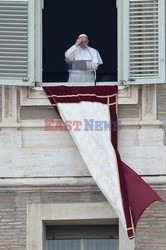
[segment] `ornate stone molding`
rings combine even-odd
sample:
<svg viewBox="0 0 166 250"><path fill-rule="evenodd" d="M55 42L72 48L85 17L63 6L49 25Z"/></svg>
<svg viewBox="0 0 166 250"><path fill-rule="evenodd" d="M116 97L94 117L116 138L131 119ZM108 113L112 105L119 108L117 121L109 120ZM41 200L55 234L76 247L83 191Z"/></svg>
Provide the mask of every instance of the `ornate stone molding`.
<svg viewBox="0 0 166 250"><path fill-rule="evenodd" d="M0 178L0 189L8 189L10 190L14 188L15 189L22 189L24 187L25 190L41 189L42 190L48 188L50 193L51 192L91 192L95 191L100 192L101 192L91 176L87 177L61 177L63 178L56 177L48 178L50 177L44 178L37 177L35 178ZM150 185L158 185L159 189L163 188L163 184L164 185L166 189L166 176L162 175L164 176L150 176L142 177L143 180Z"/></svg>
<svg viewBox="0 0 166 250"><path fill-rule="evenodd" d="M162 124L162 122L158 120L157 119L157 98L156 89L156 85L143 85L142 88L142 118L139 124L142 126L161 126Z"/></svg>
<svg viewBox="0 0 166 250"><path fill-rule="evenodd" d="M139 132L139 145L142 146L157 145L159 146L164 144L164 131L162 128L162 122L157 119L157 102L156 85L143 85L142 88L142 115L141 120L138 124L142 127L141 128Z"/></svg>
<svg viewBox="0 0 166 250"><path fill-rule="evenodd" d="M15 86L2 86L2 121L0 124L1 129L9 129L7 128L14 129L18 129L19 125L18 120L18 112L17 95L17 87Z"/></svg>

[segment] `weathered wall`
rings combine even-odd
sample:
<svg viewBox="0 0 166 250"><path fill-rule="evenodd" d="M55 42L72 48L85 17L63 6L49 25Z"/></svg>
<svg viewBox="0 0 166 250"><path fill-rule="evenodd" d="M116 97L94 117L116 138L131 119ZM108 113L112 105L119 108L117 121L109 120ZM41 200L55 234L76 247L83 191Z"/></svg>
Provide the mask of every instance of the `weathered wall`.
<svg viewBox="0 0 166 250"><path fill-rule="evenodd" d="M135 250L165 250L166 246L166 194L166 185L162 185L164 186L152 186L160 196L163 199L164 203L158 202L154 203L148 208L147 209L142 216L140 221L138 224L136 241L136 245Z"/></svg>
<svg viewBox="0 0 166 250"><path fill-rule="evenodd" d="M2 119L2 87L0 85L0 122Z"/></svg>
<svg viewBox="0 0 166 250"><path fill-rule="evenodd" d="M27 106L21 106L20 109L20 119L22 120L26 120L31 119L29 120L42 119L54 119L58 118L58 115L57 115L52 107L44 106L31 106L25 107ZM157 118L163 122L164 128L166 131L166 84L158 84L157 87ZM139 118L140 114L139 112L141 108L141 90L140 88L139 95L139 102L136 104L124 104L119 105L119 109L118 114L119 112L119 118ZM0 99L1 97L1 86L0 88ZM1 107L0 105L0 109L1 111Z"/></svg>
<svg viewBox="0 0 166 250"><path fill-rule="evenodd" d="M43 187L39 189L29 188L22 189L20 188L10 188L6 190L1 188L0 193L0 249L9 250L26 250L26 205L29 203L37 204L38 203L68 203L91 202L98 202L105 201L104 196L98 191L94 189L94 191L85 191L77 189L77 191L71 191L69 187L67 192L63 188L62 190L54 188ZM166 240L165 234L166 234L165 220L166 216L166 203L156 203L149 207L145 212L140 221L138 225L137 231L136 246L135 250L165 250ZM154 186L158 194L160 194L163 200L166 202L166 186Z"/></svg>
<svg viewBox="0 0 166 250"><path fill-rule="evenodd" d="M21 107L20 110L20 119L23 120L31 120L44 119L55 119L60 118L52 107L41 106L39 107L32 106L28 106L30 107ZM119 105L119 110L118 112L120 120L122 118L139 118L139 104L134 104L136 105Z"/></svg>
<svg viewBox="0 0 166 250"><path fill-rule="evenodd" d="M37 190L30 191L32 190L10 190L6 191L1 190L0 195L0 249L11 250L26 250L26 204L31 203L35 204L36 203L64 203L69 202L67 203L92 202L97 202L105 200L105 199L100 193L96 192L81 192L77 191L73 192L58 192L54 189L49 190L47 186L39 191Z"/></svg>
<svg viewBox="0 0 166 250"><path fill-rule="evenodd" d="M0 123L1 128L0 135L0 153L1 159L0 176L9 178L22 177L38 177L85 176L90 175L69 133L68 132L54 131L52 132L44 131L44 119L49 118L56 119L57 115L52 108L46 96L43 91L35 91L30 88L11 87L3 87L2 123ZM165 173L165 164L166 158L164 142L164 134L161 126L161 122L157 121L156 116L156 91L154 85L149 86L135 87L130 87L124 90L119 93L119 118L121 122L121 129L119 132L119 149L123 160L133 168L138 173L142 175L156 175ZM153 154L153 161L150 160ZM158 163L158 168L155 167Z"/></svg>
<svg viewBox="0 0 166 250"><path fill-rule="evenodd" d="M22 250L26 249L26 203L89 202L97 202L105 200L102 194L95 189L92 191L88 187L88 183L85 189L79 189L78 183L81 183L81 177L86 177L90 175L69 133L67 132L48 132L44 131L44 119L51 118L56 120L57 116L42 91L36 92L31 89L10 87L4 87L3 92L2 119L0 135L0 227L0 249L18 250ZM156 104L156 88L152 85L133 88L128 88L120 93L119 102L119 117L122 123L121 129L119 132L119 148L123 160L137 172L142 175L164 175L166 172L166 149L164 145L164 135L161 122L158 121L157 118L165 122L166 118L165 103L165 85L157 87L157 107ZM153 249L162 250L166 240L163 233L166 233L166 223L165 218L166 204L155 204L145 212L138 226L136 244L136 250L149 250ZM68 184L65 180L66 175L74 179L73 188L69 189ZM165 201L165 186L156 187L156 191L160 193ZM63 182L63 189L55 185L58 181ZM150 239L154 236L154 242Z"/></svg>
<svg viewBox="0 0 166 250"><path fill-rule="evenodd" d="M166 84L161 84L163 85L158 85L157 88L157 109L158 119L162 121L163 123L164 130L166 131Z"/></svg>

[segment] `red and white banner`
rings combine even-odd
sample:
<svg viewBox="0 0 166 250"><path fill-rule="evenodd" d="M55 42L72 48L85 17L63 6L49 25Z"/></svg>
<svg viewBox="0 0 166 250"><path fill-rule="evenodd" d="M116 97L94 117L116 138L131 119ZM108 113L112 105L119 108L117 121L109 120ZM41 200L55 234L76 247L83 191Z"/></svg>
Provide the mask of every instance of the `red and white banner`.
<svg viewBox="0 0 166 250"><path fill-rule="evenodd" d="M62 86L57 87L43 87L51 103L59 113L65 124L68 124L72 121L79 121L79 125L84 125L84 127L70 130L71 135L88 169L96 183L117 214L121 222L126 230L130 239L135 238L135 229L139 219L144 210L153 202L161 200L159 196L131 169L126 164L122 162L117 147L117 132L118 128L117 111L117 87L107 86L70 87Z"/></svg>

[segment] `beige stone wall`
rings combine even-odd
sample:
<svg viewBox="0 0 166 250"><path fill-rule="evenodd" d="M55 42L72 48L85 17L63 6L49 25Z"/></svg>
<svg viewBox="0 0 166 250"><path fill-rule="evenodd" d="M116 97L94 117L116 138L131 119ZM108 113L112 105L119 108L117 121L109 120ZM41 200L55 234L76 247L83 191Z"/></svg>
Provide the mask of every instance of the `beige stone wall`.
<svg viewBox="0 0 166 250"><path fill-rule="evenodd" d="M32 106L28 107L21 107L20 110L20 119L22 120L26 120L31 119L29 120L46 119L55 119L59 118L55 111L52 107L47 107L43 106L39 107ZM119 118L139 118L139 106L138 104L136 105L119 105Z"/></svg>
<svg viewBox="0 0 166 250"><path fill-rule="evenodd" d="M46 106L20 106L22 107L18 107L18 113L20 113L20 120L26 120L31 119L29 120L42 119L54 119L58 118L54 110L50 105L50 107ZM157 111L158 119L164 122L165 128L166 130L166 84L161 84L163 85L157 85ZM119 105L119 118L139 118L139 110L141 107L141 91L139 91L139 102L136 104L124 104ZM2 88L0 85L0 119L1 121L2 103L2 98L1 100L2 94Z"/></svg>
<svg viewBox="0 0 166 250"><path fill-rule="evenodd" d="M94 191L84 191L78 188L73 192L70 187L65 191L64 189L56 188L50 188L46 187L38 188L31 187L22 189L20 188L2 189L1 187L0 194L0 249L9 250L26 250L26 219L27 221L26 206L28 204L37 204L41 203L43 204L64 203L99 202L105 201L104 197L94 186ZM145 212L141 219L137 229L136 245L135 250L165 250L166 240L165 234L166 234L165 220L166 216L166 203L156 203L149 207ZM161 195L162 199L166 202L166 197L165 192L166 186L152 186L156 189L157 193Z"/></svg>
<svg viewBox="0 0 166 250"><path fill-rule="evenodd" d="M29 120L46 119L54 119L58 118L57 114L55 112L52 107L42 105L40 106L28 105L30 106L18 106L18 113L21 121L22 120L26 120L31 119ZM157 85L157 115L158 119L162 121L164 123L164 127L166 130L166 84L161 84L163 85ZM124 104L119 105L119 118L139 118L139 111L141 108L141 89L139 92L139 102L136 104ZM2 118L2 116L1 118L2 112L2 88L0 85L0 122Z"/></svg>
<svg viewBox="0 0 166 250"><path fill-rule="evenodd" d="M89 188L88 183L82 189L78 188L81 183L81 177L86 179L90 175L69 133L67 132L48 132L44 131L44 119L49 118L56 119L57 116L44 95L43 91L36 92L31 89L16 87L5 87L0 93L0 100L2 91L3 99L2 117L0 136L0 177L0 249L21 250L26 249L26 205L29 203L52 203L93 202L106 201L103 196L95 187L94 191ZM122 122L122 127L119 133L119 149L123 160L138 173L145 176L162 175L166 174L166 168L165 164L166 160L165 147L163 143L164 135L162 128L162 124L157 119L165 122L166 118L165 99L166 95L166 85L157 86L157 107L156 104L156 90L153 84L150 86L142 86L121 91L119 99L119 117ZM162 250L166 240L164 236L166 232L166 223L165 218L166 204L155 204L145 212L138 226L136 244L136 250ZM156 187L156 191L160 193L164 200L165 191L163 186ZM72 183L73 188L68 188L68 182L65 177L70 177L70 183ZM63 188L55 185L58 181L62 183ZM155 241L150 241L152 236Z"/></svg>
<svg viewBox="0 0 166 250"><path fill-rule="evenodd" d="M2 119L2 87L0 85L0 122Z"/></svg>
<svg viewBox="0 0 166 250"><path fill-rule="evenodd" d="M71 203L90 202L94 202L105 201L105 198L98 192L79 192L78 190L74 192L60 192L56 191L56 188L48 189L48 187L43 187L40 191L36 189L37 190L26 189L28 190L1 190L0 193L0 250L26 250L26 223L27 217L26 210L26 206L28 203L35 204L40 203L44 204L55 203Z"/></svg>
<svg viewBox="0 0 166 250"><path fill-rule="evenodd" d="M50 178L69 176L89 176L89 173L69 133L58 131L44 131L44 118L51 118L56 119L57 115L52 108L48 99L43 90L35 91L34 89L25 87L2 86L2 121L0 124L0 156L1 160L0 175L4 179L0 179L0 183L8 182L10 180L5 178L12 178L13 182L18 180L18 178L39 178L52 177ZM118 96L119 108L119 118L121 121L121 129L119 132L119 149L122 159L140 175L161 175L166 173L165 164L166 158L164 140L164 132L162 128L162 122L157 120L156 107L156 89L154 85L145 85L141 86L132 86L120 91ZM153 155L153 161L150 159Z"/></svg>
<svg viewBox="0 0 166 250"><path fill-rule="evenodd" d="M164 129L166 132L166 84L161 84L163 85L158 85L157 88L157 109L158 119L162 121L163 123Z"/></svg>

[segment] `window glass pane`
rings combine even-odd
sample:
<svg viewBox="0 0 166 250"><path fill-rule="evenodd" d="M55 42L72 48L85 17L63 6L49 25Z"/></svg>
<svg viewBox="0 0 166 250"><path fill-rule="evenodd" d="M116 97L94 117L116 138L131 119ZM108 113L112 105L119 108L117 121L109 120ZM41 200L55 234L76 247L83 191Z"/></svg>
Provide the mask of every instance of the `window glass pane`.
<svg viewBox="0 0 166 250"><path fill-rule="evenodd" d="M110 239L85 239L83 243L83 249L86 250L118 250L118 240Z"/></svg>
<svg viewBox="0 0 166 250"><path fill-rule="evenodd" d="M72 240L48 240L48 250L81 250L80 247L80 240L76 240L72 239L74 240L70 239Z"/></svg>
<svg viewBox="0 0 166 250"><path fill-rule="evenodd" d="M114 224L110 225L73 225L75 226L67 225L50 225L46 226L46 238L47 240L48 250L118 250L119 240L118 224Z"/></svg>
<svg viewBox="0 0 166 250"><path fill-rule="evenodd" d="M75 226L67 225L50 225L46 226L46 239L49 240L71 239L118 239L119 235L118 226L118 224L113 224L111 225L73 225Z"/></svg>
<svg viewBox="0 0 166 250"><path fill-rule="evenodd" d="M81 244L81 240L76 240L72 239L74 240L48 240L48 250L118 250L118 240L112 239L84 239L82 243L84 244Z"/></svg>

